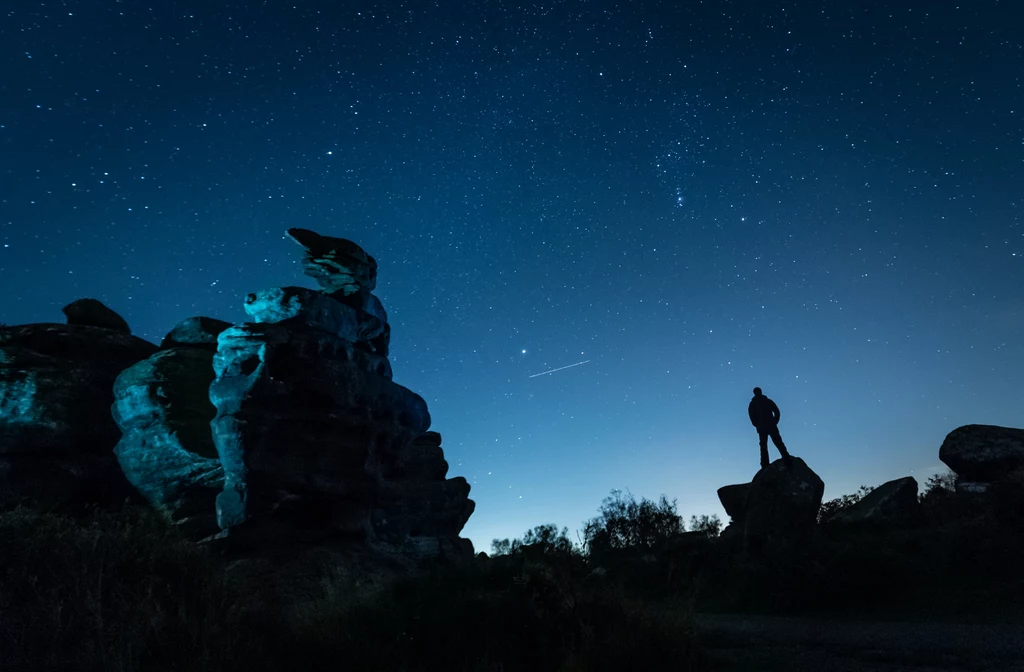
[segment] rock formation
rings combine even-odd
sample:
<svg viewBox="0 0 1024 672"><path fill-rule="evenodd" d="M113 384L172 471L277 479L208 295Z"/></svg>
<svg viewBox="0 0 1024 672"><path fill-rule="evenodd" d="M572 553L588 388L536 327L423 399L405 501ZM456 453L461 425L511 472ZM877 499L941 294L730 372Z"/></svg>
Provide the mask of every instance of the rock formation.
<svg viewBox="0 0 1024 672"><path fill-rule="evenodd" d="M913 477L905 477L884 483L867 494L859 501L848 508L840 511L828 520L830 525L858 526L862 525L891 526L905 525L917 521L920 514L920 505L918 499L918 483Z"/></svg>
<svg viewBox="0 0 1024 672"><path fill-rule="evenodd" d="M121 372L156 351L156 346L129 334L127 325L117 314L93 299L79 300L64 308L70 324L42 323L0 328L0 499L6 502L29 501L48 508L94 501L116 501L131 493L111 453L120 433L110 414L114 381Z"/></svg>
<svg viewBox="0 0 1024 672"><path fill-rule="evenodd" d="M130 329L126 321L118 314L96 299L88 298L82 298L67 305L62 310L66 317L68 324L97 327L130 334Z"/></svg>
<svg viewBox="0 0 1024 672"><path fill-rule="evenodd" d="M466 549L468 542L457 537L473 509L468 483L462 478L447 479L438 434L426 434L431 418L421 397L392 381L387 355L390 332L382 305L372 293L376 280L376 262L353 242L294 228L288 233L306 248L305 272L317 280L323 292L291 286L250 293L244 307L254 322L227 329L219 335L210 398L217 412L210 426L225 476L224 490L217 498L217 521L223 530L276 529L308 536L344 534L427 553Z"/></svg>
<svg viewBox="0 0 1024 672"><path fill-rule="evenodd" d="M223 469L212 439L210 423L216 413L207 393L214 378L213 360L217 336L230 324L209 318L197 317L180 322L164 339L161 351L125 370L115 382L113 415L123 434L114 451L121 467L130 482L152 506L193 537L205 536L216 532L215 499L224 486Z"/></svg>
<svg viewBox="0 0 1024 672"><path fill-rule="evenodd" d="M743 520L746 509L746 502L751 483L744 483L724 486L718 489L717 493L725 511L729 515L733 522Z"/></svg>
<svg viewBox="0 0 1024 672"><path fill-rule="evenodd" d="M288 234L304 247L304 271L317 280L323 291L297 287L274 288L248 294L243 305L252 322L237 326L207 317L188 318L174 327L159 347L133 336L122 317L94 299L81 299L63 308L69 324L38 324L0 328L0 506L31 500L52 509L73 500L120 500L137 494L189 535L285 547L295 540L360 539L368 546L428 555L472 553L471 544L458 536L474 508L465 478L448 478L439 433L429 432L430 418L424 399L392 381L387 314L374 293L378 263L353 242L292 228Z"/></svg>
<svg viewBox="0 0 1024 672"><path fill-rule="evenodd" d="M718 489L720 500L732 519L722 536L742 538L747 549L756 549L766 545L773 546L798 543L813 533L824 490L824 483L800 458L794 457L791 461L777 460L756 474L751 483L728 486Z"/></svg>
<svg viewBox="0 0 1024 672"><path fill-rule="evenodd" d="M306 250L303 260L306 275L313 277L326 293L340 298L356 295L364 296L376 288L377 262L354 242L345 239L322 236L312 231L299 228L291 228L286 233Z"/></svg>
<svg viewBox="0 0 1024 672"><path fill-rule="evenodd" d="M984 493L991 484L1008 478L1011 474L1024 472L1024 429L1019 429L987 425L967 425L955 429L947 435L939 450L939 458L958 475L956 484L957 490L964 493Z"/></svg>
<svg viewBox="0 0 1024 672"><path fill-rule="evenodd" d="M217 339L220 333L233 325L224 321L201 316L184 319L174 327L164 338L161 343L161 350L179 346L203 347L215 352L217 345Z"/></svg>

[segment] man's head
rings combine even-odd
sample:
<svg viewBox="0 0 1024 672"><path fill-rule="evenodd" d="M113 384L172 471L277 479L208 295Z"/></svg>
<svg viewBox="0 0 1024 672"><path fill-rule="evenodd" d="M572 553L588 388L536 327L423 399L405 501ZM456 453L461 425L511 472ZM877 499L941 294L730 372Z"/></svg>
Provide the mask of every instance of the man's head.
<svg viewBox="0 0 1024 672"><path fill-rule="evenodd" d="M755 397L761 396L762 395L762 391L760 387L754 387L753 389L753 393Z"/></svg>

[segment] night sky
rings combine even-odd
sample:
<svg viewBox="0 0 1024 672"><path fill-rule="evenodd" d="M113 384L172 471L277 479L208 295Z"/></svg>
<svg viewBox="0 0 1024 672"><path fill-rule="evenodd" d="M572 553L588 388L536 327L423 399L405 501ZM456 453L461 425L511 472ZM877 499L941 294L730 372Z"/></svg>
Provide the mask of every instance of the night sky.
<svg viewBox="0 0 1024 672"><path fill-rule="evenodd" d="M391 316L394 379L425 397L454 475L469 478L478 508L463 533L479 548L547 521L578 529L613 488L678 499L681 514L723 513L716 496L718 486L749 480L758 469L757 437L745 414L756 384L782 407L782 438L826 481L826 499L908 474L923 481L940 468L937 451L946 433L966 423L1024 426L1024 8L1017 2L771 2L358 2L72 1L6 0L0 14L0 322L63 322L60 307L82 296L97 297L127 318L135 333L157 342L178 320L201 314L241 323L245 293L279 285L315 286L299 267L301 249L283 235L293 225L355 240L379 261L378 295Z"/></svg>

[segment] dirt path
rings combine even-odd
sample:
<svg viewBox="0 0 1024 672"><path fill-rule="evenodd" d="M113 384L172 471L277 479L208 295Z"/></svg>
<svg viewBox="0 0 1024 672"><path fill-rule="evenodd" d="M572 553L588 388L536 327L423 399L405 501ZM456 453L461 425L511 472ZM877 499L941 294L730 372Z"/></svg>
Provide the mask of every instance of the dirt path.
<svg viewBox="0 0 1024 672"><path fill-rule="evenodd" d="M745 615L703 614L696 617L697 628L716 670L732 671L783 672L1024 672L1024 625L958 625L941 623L893 623Z"/></svg>

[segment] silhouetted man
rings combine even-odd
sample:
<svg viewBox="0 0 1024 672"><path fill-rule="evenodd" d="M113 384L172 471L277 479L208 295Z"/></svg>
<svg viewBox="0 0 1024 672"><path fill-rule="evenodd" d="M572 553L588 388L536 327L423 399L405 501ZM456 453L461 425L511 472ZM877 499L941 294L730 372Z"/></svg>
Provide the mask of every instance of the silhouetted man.
<svg viewBox="0 0 1024 672"><path fill-rule="evenodd" d="M757 430L759 437L761 469L769 465L767 442L769 435L787 465L791 458L782 440L777 426L781 416L778 406L771 399L764 395L759 387L755 387L753 391L754 395L748 407L748 413L751 423Z"/></svg>

